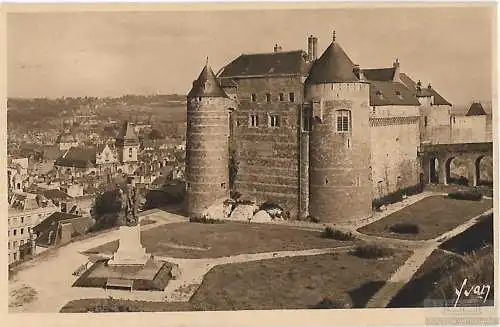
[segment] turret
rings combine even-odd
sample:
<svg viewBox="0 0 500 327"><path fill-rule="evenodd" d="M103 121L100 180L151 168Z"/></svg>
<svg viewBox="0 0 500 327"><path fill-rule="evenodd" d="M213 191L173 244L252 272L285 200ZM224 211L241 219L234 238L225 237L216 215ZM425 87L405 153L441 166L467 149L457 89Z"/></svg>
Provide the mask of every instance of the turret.
<svg viewBox="0 0 500 327"><path fill-rule="evenodd" d="M193 83L192 88L187 97L187 121L186 144L186 172L188 217L193 217L203 215L205 209L218 200L229 197L228 147L229 125L229 106L230 100L220 85L207 62L199 76Z"/></svg>
<svg viewBox="0 0 500 327"><path fill-rule="evenodd" d="M309 137L309 214L326 223L360 219L370 216L372 211L372 203L370 170L369 84L359 79L357 75L359 69L350 59L338 43L334 32L332 42L321 56L315 61L305 82L305 101L311 109L311 129Z"/></svg>

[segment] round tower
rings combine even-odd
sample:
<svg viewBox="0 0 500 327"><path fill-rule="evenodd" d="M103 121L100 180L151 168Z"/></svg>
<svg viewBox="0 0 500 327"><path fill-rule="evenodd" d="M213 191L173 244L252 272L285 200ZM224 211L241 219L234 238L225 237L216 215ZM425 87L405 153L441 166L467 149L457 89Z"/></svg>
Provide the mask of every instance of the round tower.
<svg viewBox="0 0 500 327"><path fill-rule="evenodd" d="M229 127L229 106L230 100L218 82L212 70L207 63L197 80L193 82L193 86L187 97L186 167L187 203L189 217L200 216L208 206L212 205L216 200L229 197L228 145Z"/></svg>
<svg viewBox="0 0 500 327"><path fill-rule="evenodd" d="M310 133L309 164L310 191L309 196L309 214L323 221L332 223L359 219L370 216L372 212L370 153L369 96L369 84L359 79L358 69L335 40L335 31L333 41L319 59L315 61L305 82L305 100L312 108L312 129Z"/></svg>

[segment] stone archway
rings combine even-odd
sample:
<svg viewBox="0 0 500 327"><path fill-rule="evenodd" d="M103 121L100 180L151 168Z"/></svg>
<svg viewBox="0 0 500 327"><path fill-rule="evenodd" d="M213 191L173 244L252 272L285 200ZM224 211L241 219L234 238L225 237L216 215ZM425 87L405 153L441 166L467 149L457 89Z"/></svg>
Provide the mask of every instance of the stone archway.
<svg viewBox="0 0 500 327"><path fill-rule="evenodd" d="M474 185L485 185L492 186L493 182L493 161L491 156L485 155L479 155L474 161ZM487 167L482 167L481 162L483 162L483 166L485 163Z"/></svg>
<svg viewBox="0 0 500 327"><path fill-rule="evenodd" d="M431 157L429 161L429 172L428 178L429 176L429 182L432 184L439 184L439 162L437 157Z"/></svg>

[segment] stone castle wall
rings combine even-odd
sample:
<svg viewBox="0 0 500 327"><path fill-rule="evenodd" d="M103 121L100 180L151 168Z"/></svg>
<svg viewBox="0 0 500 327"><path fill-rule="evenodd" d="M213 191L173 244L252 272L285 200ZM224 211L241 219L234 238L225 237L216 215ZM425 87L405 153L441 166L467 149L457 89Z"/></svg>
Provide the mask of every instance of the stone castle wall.
<svg viewBox="0 0 500 327"><path fill-rule="evenodd" d="M205 209L219 199L229 197L228 152L229 121L228 116L228 100L223 98L214 98L205 97L188 99L187 117L186 164L186 176L188 211L190 217L201 215Z"/></svg>
<svg viewBox="0 0 500 327"><path fill-rule="evenodd" d="M410 116L408 117L373 118L370 121L371 157L372 189L373 198L378 199L400 189L418 185L420 172L419 159L417 156L417 150L420 144L419 131L419 116Z"/></svg>
<svg viewBox="0 0 500 327"><path fill-rule="evenodd" d="M313 120L310 136L310 194L309 213L323 221L334 222L364 218L370 216L372 211L372 204L370 176L370 164L369 101L369 85L364 83L338 83L313 85L306 90L306 101L312 102ZM348 132L338 132L336 125L337 110L349 110L351 125Z"/></svg>
<svg viewBox="0 0 500 327"><path fill-rule="evenodd" d="M269 202L279 204L294 217L298 214L299 192L299 122L300 110L303 99L303 85L300 76L289 76L291 77L251 78L238 80L237 95L239 104L234 114L236 122L233 139L239 163L239 168L234 189L242 194L255 197L258 203ZM279 127L270 127L270 115L279 115ZM250 123L250 115L257 115L259 125L253 128ZM290 102L290 93L293 93L294 101ZM283 93L283 101L280 101L280 93ZM268 103L266 94L271 95ZM252 94L255 94L255 101L252 101Z"/></svg>

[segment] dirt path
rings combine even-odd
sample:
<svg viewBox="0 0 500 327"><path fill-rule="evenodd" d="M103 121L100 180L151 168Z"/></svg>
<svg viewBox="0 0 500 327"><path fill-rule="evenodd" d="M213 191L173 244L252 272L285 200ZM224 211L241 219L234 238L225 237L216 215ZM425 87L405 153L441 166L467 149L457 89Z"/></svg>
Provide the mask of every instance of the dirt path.
<svg viewBox="0 0 500 327"><path fill-rule="evenodd" d="M119 239L119 230L114 230L87 239L49 250L42 255L22 264L9 283L9 312L56 312L71 299L91 297L106 297L110 295L99 289L83 288L75 288L71 286L77 278L72 275L76 268L88 261L88 257L80 253L93 247ZM170 223L185 221L184 217L160 211L155 211L143 217L156 220L156 223L143 226L141 230L146 230ZM22 305L12 307L13 304L20 304L16 294L21 290L29 290L31 301ZM133 297L141 297L141 292L134 292Z"/></svg>
<svg viewBox="0 0 500 327"><path fill-rule="evenodd" d="M438 248L441 243L463 232L478 222L480 217L492 213L494 209L490 209L479 215L467 221L461 225L431 240L423 242L421 247L415 249L413 255L401 266L397 270L386 283L370 300L367 305L367 308L385 308L401 289L405 285L410 281L413 276L434 250Z"/></svg>
<svg viewBox="0 0 500 327"><path fill-rule="evenodd" d="M19 270L9 284L9 303L19 305L14 307L9 307L9 312L58 312L68 301L85 298L104 298L111 297L121 299L155 301L188 301L201 284L205 275L215 266L229 264L296 256L306 256L348 251L354 246L305 250L244 254L220 258L190 259L163 257L156 257L179 265L181 273L178 279L171 280L163 292L106 290L97 288L71 288L76 278L72 273L78 266L87 262L88 257L80 252L118 239L119 231L114 230L51 250L19 266ZM385 285L373 297L368 303L368 307L385 307L389 302L411 278L431 253L442 242L464 231L476 223L479 216L492 212L493 208L432 240L424 241L417 241L387 238L367 235L357 232L356 229L385 217L426 197L438 194L434 192L426 192L408 198L404 202L388 206L386 211L374 214L374 216L359 223L347 223L337 228L351 231L360 239L400 248L404 247L414 251L412 256L394 273ZM159 210L144 213L144 218L156 220L156 223L143 226L142 230L148 230L166 224L186 221L185 217ZM318 224L304 224L296 228L322 230L325 226ZM20 303L17 297L22 298L23 293L26 298L31 298L29 303Z"/></svg>

